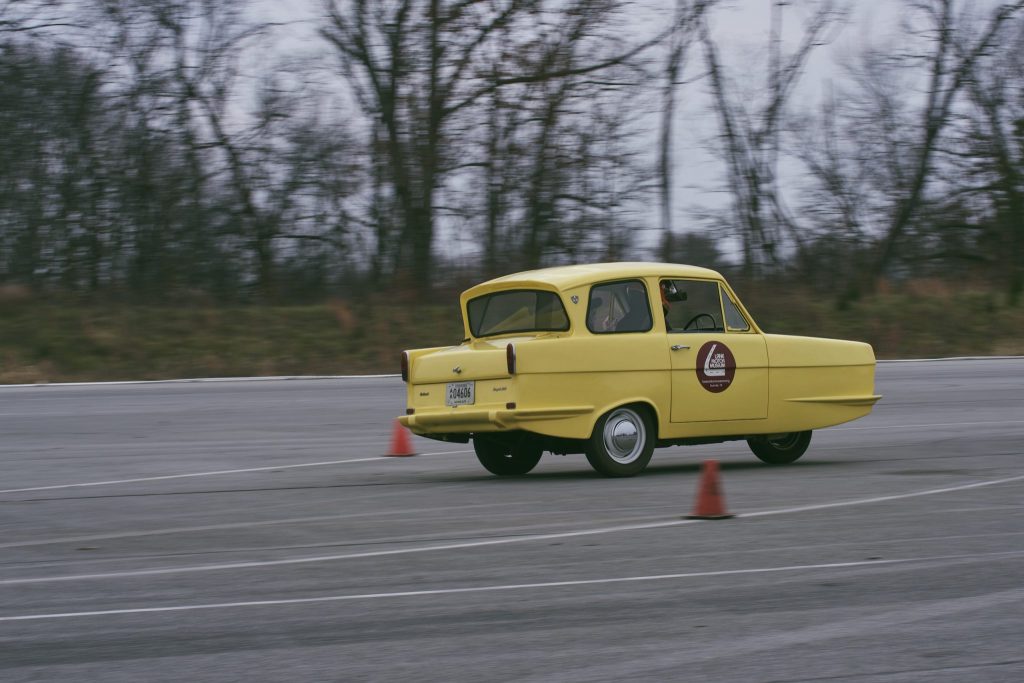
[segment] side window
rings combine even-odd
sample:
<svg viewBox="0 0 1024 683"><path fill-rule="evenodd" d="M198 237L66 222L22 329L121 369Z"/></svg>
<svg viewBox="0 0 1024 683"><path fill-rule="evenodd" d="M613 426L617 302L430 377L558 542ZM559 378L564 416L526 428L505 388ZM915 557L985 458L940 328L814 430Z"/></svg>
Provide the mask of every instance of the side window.
<svg viewBox="0 0 1024 683"><path fill-rule="evenodd" d="M697 280L662 280L660 284L662 301L667 330L671 332L723 332L721 299L717 282Z"/></svg>
<svg viewBox="0 0 1024 683"><path fill-rule="evenodd" d="M594 285L591 289L587 315L587 327L591 332L600 333L644 332L651 329L652 321L647 291L642 281L636 280L624 281Z"/></svg>
<svg viewBox="0 0 1024 683"><path fill-rule="evenodd" d="M725 314L725 318L727 329L731 331L750 331L750 326L733 299L723 287L721 291L722 302Z"/></svg>

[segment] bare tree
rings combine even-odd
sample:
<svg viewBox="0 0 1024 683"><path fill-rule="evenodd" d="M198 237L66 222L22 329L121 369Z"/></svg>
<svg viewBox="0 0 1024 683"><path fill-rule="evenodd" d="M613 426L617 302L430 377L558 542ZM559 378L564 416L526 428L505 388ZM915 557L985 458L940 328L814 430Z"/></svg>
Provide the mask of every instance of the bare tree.
<svg viewBox="0 0 1024 683"><path fill-rule="evenodd" d="M822 3L807 21L798 48L788 56L782 56L780 38L783 0L771 0L772 20L767 96L762 104L755 106L743 102L734 94L706 20L702 21L700 36L704 49L716 114L719 120L722 156L726 164L729 189L733 196L733 210L742 245L744 272L751 276L763 265L778 263L781 257L779 246L784 234L799 241L800 237L783 208L777 185L777 171L779 136L786 112L786 107L812 51L831 40L830 32L841 25L846 12L829 1Z"/></svg>
<svg viewBox="0 0 1024 683"><path fill-rule="evenodd" d="M871 115L868 122L851 110L848 98L830 86L825 94L818 115L807 113L795 118L792 129L790 153L807 169L806 182L800 183L798 211L805 228L802 245L795 253L795 266L802 280L816 287L841 287L857 280L868 263L864 245L869 241L868 228L875 214L872 202L873 193L883 194L892 188L898 173L900 154L898 132L904 130L899 120L899 109L893 100L900 97L898 81L874 80L889 85L878 93L869 108Z"/></svg>
<svg viewBox="0 0 1024 683"><path fill-rule="evenodd" d="M109 165L105 156L103 134L109 122L101 94L104 74L72 49L39 44L8 44L0 46L0 128L5 131L5 142L0 148L0 277L36 287L62 285L72 289L98 287L102 276L102 244L107 225L103 198Z"/></svg>
<svg viewBox="0 0 1024 683"><path fill-rule="evenodd" d="M35 33L52 29L64 29L78 25L69 19L70 13L69 3L65 0L0 0L0 34L7 33Z"/></svg>
<svg viewBox="0 0 1024 683"><path fill-rule="evenodd" d="M643 229L635 204L650 193L649 159L643 158L640 135L650 108L638 105L648 81L641 62L609 66L599 72L580 72L580 68L616 55L615 45L596 39L615 17L616 5L608 4L604 13L594 10L566 15L551 14L528 35L502 37L503 54L492 55L496 72L481 78L481 88L491 89L477 108L465 110L453 124L459 133L462 163L452 166L448 200L458 199L460 217L481 239L484 273L493 274L513 268L532 268L557 262L621 257L638 240L632 229ZM514 62L539 74L558 73L558 77L528 79L489 88Z"/></svg>
<svg viewBox="0 0 1024 683"><path fill-rule="evenodd" d="M285 75L274 72L258 80L257 88L243 93L240 62L247 49L267 43L271 25L246 20L242 0L135 0L131 3L102 0L109 22L122 32L116 42L124 55L124 69L135 78L127 96L135 102L142 141L163 128L173 137L184 172L172 196L167 197L184 220L176 234L158 228L150 233L150 251L162 252L161 242L166 234L196 259L221 247L253 264L258 289L265 298L278 294L277 261L294 249L288 242L302 241L345 251L346 212L334 201L325 201L324 193L335 193L335 200L351 195L358 182L351 163L343 160L349 138L336 119L324 122L318 120L319 95L313 90L281 85ZM325 217L326 206L332 206L338 212ZM315 219L319 228L302 227ZM349 182L341 182L343 168Z"/></svg>
<svg viewBox="0 0 1024 683"><path fill-rule="evenodd" d="M664 65L664 80L661 91L660 129L658 147L658 161L660 200L660 227L662 243L661 250L662 258L667 260L672 252L673 232L672 223L673 157L674 127L676 111L676 98L685 59L704 14L712 8L717 0L676 0L671 31L669 35Z"/></svg>
<svg viewBox="0 0 1024 683"><path fill-rule="evenodd" d="M581 60L578 43L596 38L588 29L608 24L598 21L622 10L619 0L573 0L553 9L541 0L393 0L387 3L367 0L327 0L329 22L322 33L340 55L344 78L353 86L363 111L380 126L388 173L399 214L399 232L391 238L398 262L408 269L419 287L429 287L438 214L437 194L454 169L465 164L465 149L460 143L460 121L482 120L472 112L491 101L498 92L514 85L552 83L548 92L556 102L561 86L554 82L589 74L625 63L661 38L630 46L612 35L599 38L602 42L619 45L618 50L601 50L596 58ZM545 210L536 193L532 223L536 227ZM499 47L494 44L498 37L515 37L513 44ZM531 44L542 45L541 50L530 49Z"/></svg>
<svg viewBox="0 0 1024 683"><path fill-rule="evenodd" d="M874 277L883 274L897 252L900 241L922 203L925 189L933 171L933 158L942 133L948 124L958 97L974 76L974 71L979 61L997 47L1008 21L1024 7L1024 1L1001 4L992 11L980 33L972 35L967 21L958 15L954 0L917 0L908 3L909 8L923 18L925 25L920 31L931 43L931 52L924 57L929 74L925 100L918 113L917 136L912 147L905 188L894 207L879 245L878 255L869 273Z"/></svg>
<svg viewBox="0 0 1024 683"><path fill-rule="evenodd" d="M478 55L490 36L536 4L525 0L511 0L492 10L490 3L399 0L385 3L357 0L340 2L327 1L329 23L323 30L324 37L337 49L346 79L353 86L361 106L379 124L391 182L401 214L401 231L395 238L399 252L409 245L410 253L401 260L412 265L413 277L421 284L430 282L435 211L435 195L446 164L444 159L447 128L453 111L457 108L463 81L468 78ZM380 244L378 248L385 252L390 245Z"/></svg>
<svg viewBox="0 0 1024 683"><path fill-rule="evenodd" d="M980 186L976 188L964 188L987 197L991 207L991 224L984 240L993 263L998 264L1005 280L1010 301L1016 305L1024 292L1024 167L1024 20L1018 19L999 49L984 57L969 82L969 95L976 112L971 118L964 139L965 147L957 157L960 168L966 167L965 175Z"/></svg>

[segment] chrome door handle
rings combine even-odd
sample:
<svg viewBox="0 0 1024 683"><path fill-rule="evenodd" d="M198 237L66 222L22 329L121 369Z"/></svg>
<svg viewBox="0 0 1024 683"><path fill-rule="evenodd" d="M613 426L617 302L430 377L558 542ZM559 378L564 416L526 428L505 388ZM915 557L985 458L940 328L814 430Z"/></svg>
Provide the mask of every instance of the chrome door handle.
<svg viewBox="0 0 1024 683"><path fill-rule="evenodd" d="M686 350L690 349L690 345L684 345L676 344L678 345L673 345L671 346L671 350L675 351L682 350Z"/></svg>

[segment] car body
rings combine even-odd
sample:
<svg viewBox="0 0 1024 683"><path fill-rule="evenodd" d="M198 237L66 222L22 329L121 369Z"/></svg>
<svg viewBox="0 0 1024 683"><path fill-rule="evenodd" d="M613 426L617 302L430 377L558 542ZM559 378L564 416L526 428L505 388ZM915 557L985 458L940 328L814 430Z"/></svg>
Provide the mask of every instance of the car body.
<svg viewBox="0 0 1024 683"><path fill-rule="evenodd" d="M654 263L606 263L549 268L513 274L476 285L460 295L466 339L456 346L403 351L403 377L407 383L407 414L398 419L415 434L447 441L472 442L482 464L495 474L524 474L534 467L543 452L585 453L595 469L609 476L630 476L645 468L655 447L744 439L763 462L778 464L795 461L807 448L811 431L866 416L880 397L874 393L875 356L870 345L859 342L763 333L719 272L694 266Z"/></svg>

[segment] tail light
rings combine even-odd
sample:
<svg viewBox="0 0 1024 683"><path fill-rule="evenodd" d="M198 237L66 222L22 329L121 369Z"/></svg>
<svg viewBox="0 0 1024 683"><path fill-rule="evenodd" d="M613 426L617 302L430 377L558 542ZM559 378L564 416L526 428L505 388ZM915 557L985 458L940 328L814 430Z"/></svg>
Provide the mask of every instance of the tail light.
<svg viewBox="0 0 1024 683"><path fill-rule="evenodd" d="M401 377L404 382L408 382L409 378L409 356L407 351L403 351L401 354Z"/></svg>
<svg viewBox="0 0 1024 683"><path fill-rule="evenodd" d="M516 372L516 353L514 345L515 344L509 343L506 348L506 354L507 370L510 375L514 375Z"/></svg>

